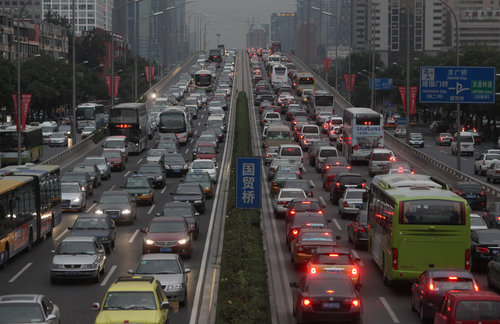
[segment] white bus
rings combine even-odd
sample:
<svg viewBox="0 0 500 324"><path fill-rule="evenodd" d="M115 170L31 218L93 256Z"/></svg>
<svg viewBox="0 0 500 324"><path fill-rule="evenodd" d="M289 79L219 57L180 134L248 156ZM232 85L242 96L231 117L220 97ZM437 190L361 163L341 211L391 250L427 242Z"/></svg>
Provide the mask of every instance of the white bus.
<svg viewBox="0 0 500 324"><path fill-rule="evenodd" d="M76 111L77 129L79 133L86 127L94 127L98 129L104 126L105 122L104 105L97 103L85 103L77 106Z"/></svg>
<svg viewBox="0 0 500 324"><path fill-rule="evenodd" d="M288 84L288 74L286 66L282 64L272 64L271 67L271 83L274 88L277 88L284 84Z"/></svg>
<svg viewBox="0 0 500 324"><path fill-rule="evenodd" d="M373 148L384 148L383 116L370 108L348 108L344 111L343 120L342 150L348 161L352 161L356 160L363 161L368 160L371 152Z"/></svg>
<svg viewBox="0 0 500 324"><path fill-rule="evenodd" d="M191 132L191 124L188 115L184 109L180 107L169 107L162 111L159 115L159 133L174 133L178 140L179 144L184 145L187 143Z"/></svg>
<svg viewBox="0 0 500 324"><path fill-rule="evenodd" d="M333 114L335 113L334 108L334 95L324 90L317 90L312 93L311 97L308 101L311 108L313 119L315 119L318 114L322 112L327 112Z"/></svg>

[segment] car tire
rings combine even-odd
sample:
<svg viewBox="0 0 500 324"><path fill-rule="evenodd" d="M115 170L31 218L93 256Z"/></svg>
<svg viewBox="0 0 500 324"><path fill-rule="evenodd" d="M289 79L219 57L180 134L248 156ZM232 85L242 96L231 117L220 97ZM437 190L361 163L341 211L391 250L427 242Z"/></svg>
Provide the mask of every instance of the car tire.
<svg viewBox="0 0 500 324"><path fill-rule="evenodd" d="M478 174L478 169L477 171L476 167L474 167L474 174Z"/></svg>
<svg viewBox="0 0 500 324"><path fill-rule="evenodd" d="M185 291L184 298L182 301L179 301L179 306L184 307L186 306L187 300L187 291Z"/></svg>
<svg viewBox="0 0 500 324"><path fill-rule="evenodd" d="M421 323L424 324L428 323L428 318L426 318L424 313L424 308L422 304L420 306L419 314Z"/></svg>

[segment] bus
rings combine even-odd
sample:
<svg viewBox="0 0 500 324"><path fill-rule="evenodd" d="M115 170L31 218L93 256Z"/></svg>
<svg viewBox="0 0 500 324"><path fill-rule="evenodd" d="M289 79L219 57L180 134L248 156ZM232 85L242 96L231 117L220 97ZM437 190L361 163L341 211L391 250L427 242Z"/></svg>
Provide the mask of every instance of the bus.
<svg viewBox="0 0 500 324"><path fill-rule="evenodd" d="M26 249L30 252L34 243L40 240L46 236L51 236L54 228L54 218L50 215L44 213L44 204L39 184L33 176L5 176L0 178L0 265L6 266L9 260L17 254Z"/></svg>
<svg viewBox="0 0 500 324"><path fill-rule="evenodd" d="M313 75L309 73L302 72L297 74L295 85L296 92L298 96L301 96L304 89L310 89L315 90L315 79Z"/></svg>
<svg viewBox="0 0 500 324"><path fill-rule="evenodd" d="M383 119L382 115L369 108L347 108L344 112L343 119L342 150L346 156L347 160L350 162L355 160L360 161L367 161L369 158L373 148L384 148L384 142Z"/></svg>
<svg viewBox="0 0 500 324"><path fill-rule="evenodd" d="M279 41L272 41L271 44L270 52L271 54L280 53L281 51L281 42Z"/></svg>
<svg viewBox="0 0 500 324"><path fill-rule="evenodd" d="M176 136L179 144L183 145L187 144L191 131L191 124L188 115L185 110L179 107L171 107L167 108L159 114L159 133L174 133Z"/></svg>
<svg viewBox="0 0 500 324"><path fill-rule="evenodd" d="M31 126L27 125L25 130L21 131L21 163L27 163L36 162L40 160L43 154L43 137L42 128L37 126ZM18 164L18 134L16 126L10 126L5 129L0 129L0 162L2 166L14 164Z"/></svg>
<svg viewBox="0 0 500 324"><path fill-rule="evenodd" d="M323 90L316 90L312 95L308 103L311 107L313 119L316 119L317 114L323 112L327 112L333 114L335 113L334 106L334 95L327 91Z"/></svg>
<svg viewBox="0 0 500 324"><path fill-rule="evenodd" d="M200 70L195 73L194 77L195 89L199 89L204 90L207 92L211 92L212 88L213 76L211 72L207 70Z"/></svg>
<svg viewBox="0 0 500 324"><path fill-rule="evenodd" d="M272 64L270 68L271 72L270 70L271 78L270 76L272 86L275 88L279 88L280 86L284 84L288 84L288 74L286 66L282 64Z"/></svg>
<svg viewBox="0 0 500 324"><path fill-rule="evenodd" d="M111 136L115 136L119 135L126 136L128 143L128 152L135 153L139 153L146 149L148 133L148 117L146 105L145 103L122 103L111 108L110 110L108 128Z"/></svg>
<svg viewBox="0 0 500 324"><path fill-rule="evenodd" d="M76 113L77 130L79 133L86 127L95 127L95 130L105 126L105 118L104 105L97 103L84 103L77 106L75 115Z"/></svg>
<svg viewBox="0 0 500 324"><path fill-rule="evenodd" d="M426 269L455 268L470 270L471 263L470 246L470 211L467 201L451 191L447 185L426 175L399 174L374 176L371 186L368 201L368 249L371 256L382 272L384 283L417 279Z"/></svg>

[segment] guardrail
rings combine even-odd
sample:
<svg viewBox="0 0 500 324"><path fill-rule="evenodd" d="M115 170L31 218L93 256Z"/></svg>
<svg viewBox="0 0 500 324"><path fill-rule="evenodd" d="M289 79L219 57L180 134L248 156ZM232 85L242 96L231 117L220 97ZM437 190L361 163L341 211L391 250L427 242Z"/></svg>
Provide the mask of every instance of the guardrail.
<svg viewBox="0 0 500 324"><path fill-rule="evenodd" d="M403 151L412 155L416 159L428 163L452 176L454 176L464 181L471 181L479 183L489 193L498 197L500 197L500 190L488 183L470 176L431 157L399 140L387 131L384 131L385 135L385 143L391 148L389 149ZM314 75L316 83L324 89L333 93L336 101L342 110L349 107L354 107L344 97L317 74L303 62L294 55L290 53L285 54L292 58L296 64L298 66L304 70Z"/></svg>

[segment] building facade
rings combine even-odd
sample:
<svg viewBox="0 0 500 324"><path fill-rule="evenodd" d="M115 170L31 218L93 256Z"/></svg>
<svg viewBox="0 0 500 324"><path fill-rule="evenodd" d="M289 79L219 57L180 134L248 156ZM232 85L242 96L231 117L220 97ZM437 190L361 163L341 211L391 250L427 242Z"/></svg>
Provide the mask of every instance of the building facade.
<svg viewBox="0 0 500 324"><path fill-rule="evenodd" d="M271 34L270 41L280 41L282 51L295 51L296 47L296 12L279 12L271 14Z"/></svg>
<svg viewBox="0 0 500 324"><path fill-rule="evenodd" d="M248 48L254 47L255 48L266 48L269 42L269 27L267 24L267 29L264 24L258 23L251 23L249 27L249 31L247 34L247 38L246 43Z"/></svg>

